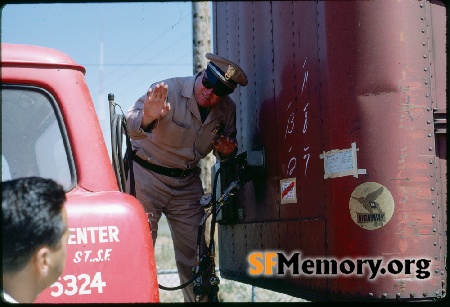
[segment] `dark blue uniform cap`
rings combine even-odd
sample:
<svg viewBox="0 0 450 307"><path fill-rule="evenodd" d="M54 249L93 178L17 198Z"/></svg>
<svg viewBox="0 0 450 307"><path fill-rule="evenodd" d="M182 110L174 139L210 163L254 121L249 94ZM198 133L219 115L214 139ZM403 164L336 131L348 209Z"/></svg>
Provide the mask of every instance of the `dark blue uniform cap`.
<svg viewBox="0 0 450 307"><path fill-rule="evenodd" d="M231 94L238 85L245 86L248 84L247 78L243 70L239 66L232 62L228 60L210 53L206 53L205 57L211 61L208 64L205 72L207 78L212 84L218 92L223 93L223 95Z"/></svg>

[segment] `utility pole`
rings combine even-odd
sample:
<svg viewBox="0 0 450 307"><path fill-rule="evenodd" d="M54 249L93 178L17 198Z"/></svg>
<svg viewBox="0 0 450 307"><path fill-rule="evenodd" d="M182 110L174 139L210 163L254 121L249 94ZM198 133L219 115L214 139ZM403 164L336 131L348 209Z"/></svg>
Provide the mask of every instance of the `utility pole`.
<svg viewBox="0 0 450 307"><path fill-rule="evenodd" d="M195 74L199 72L206 67L207 61L205 57L205 53L211 52L211 42L210 21L209 2L205 1L193 1L192 6L193 34L193 73Z"/></svg>
<svg viewBox="0 0 450 307"><path fill-rule="evenodd" d="M210 12L209 7L210 3L206 1L193 1L192 4L193 39L193 73L195 74L206 68L207 60L205 57L205 53L211 52L211 42L210 19ZM215 158L211 153L200 161L199 165L202 169L201 176L203 188L206 193L211 192L211 169L215 162Z"/></svg>
<svg viewBox="0 0 450 307"><path fill-rule="evenodd" d="M210 3L206 1L197 2L193 0L192 5L193 39L193 73L195 74L206 68L207 62L205 55L206 53L211 52L211 42L210 19L210 12L209 7ZM203 188L205 193L212 193L211 180L211 169L216 160L213 154L209 153L205 158L200 161L199 165L201 169L201 177ZM210 232L211 218L210 216L205 224L205 240L208 246L209 245L210 239ZM218 232L217 225L214 225L215 229L215 236L214 241L218 243ZM219 253L218 244L216 247L216 258L218 261Z"/></svg>

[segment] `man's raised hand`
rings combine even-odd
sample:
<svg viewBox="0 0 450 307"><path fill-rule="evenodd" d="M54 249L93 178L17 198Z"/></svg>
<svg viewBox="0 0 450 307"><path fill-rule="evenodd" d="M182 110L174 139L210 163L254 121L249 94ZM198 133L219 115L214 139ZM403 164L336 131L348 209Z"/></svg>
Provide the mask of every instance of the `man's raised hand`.
<svg viewBox="0 0 450 307"><path fill-rule="evenodd" d="M168 86L162 82L157 84L153 90L150 88L147 93L144 103L142 123L141 127L146 127L152 122L165 116L169 112L170 108L170 104L167 100Z"/></svg>

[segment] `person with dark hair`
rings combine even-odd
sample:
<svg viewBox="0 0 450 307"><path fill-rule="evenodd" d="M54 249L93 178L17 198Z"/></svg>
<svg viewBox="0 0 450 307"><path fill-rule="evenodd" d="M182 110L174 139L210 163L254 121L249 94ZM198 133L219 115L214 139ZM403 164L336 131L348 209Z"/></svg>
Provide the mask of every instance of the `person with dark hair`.
<svg viewBox="0 0 450 307"><path fill-rule="evenodd" d="M150 88L126 113L128 128L134 153L133 158L134 182L136 198L140 201L148 215L154 243L157 237L158 223L163 213L167 218L173 239L176 262L181 283L185 283L191 279L196 256L196 247L199 224L205 213L200 203L203 191L198 162L212 151L217 159L224 162L235 156L237 152L236 104L230 96L238 86L246 86L248 81L244 70L232 61L214 54L208 53L204 56L209 60L205 69L193 76L170 78L154 84ZM184 301L191 302L197 300L199 295L194 296L192 284L183 289ZM202 239L201 251L206 252L206 245ZM132 186L128 179L128 190Z"/></svg>
<svg viewBox="0 0 450 307"><path fill-rule="evenodd" d="M2 274L2 297L4 301L15 303L33 303L42 290L48 287L58 279L64 269L66 258L66 248L68 240L68 233L67 214L64 205L66 201L66 195L62 186L51 179L47 179L36 177L28 177L2 182Z"/></svg>

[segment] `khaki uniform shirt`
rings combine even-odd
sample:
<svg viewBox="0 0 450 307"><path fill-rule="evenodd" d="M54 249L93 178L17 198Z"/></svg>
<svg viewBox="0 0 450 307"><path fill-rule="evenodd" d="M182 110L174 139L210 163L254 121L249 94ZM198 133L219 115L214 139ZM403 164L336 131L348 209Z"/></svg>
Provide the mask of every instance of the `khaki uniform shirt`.
<svg viewBox="0 0 450 307"><path fill-rule="evenodd" d="M171 108L167 115L155 123L152 132L146 132L140 127L143 113L143 105L146 94L137 100L127 113L127 123L133 149L140 158L152 163L172 168L189 169L197 166L198 162L213 150L212 139L218 139L220 135L236 138L236 107L234 102L229 96L225 96L218 104L212 107L203 125L193 90L196 76L190 77L181 77L168 79L163 81L168 87L168 98ZM219 156L215 153L216 157L220 160Z"/></svg>

